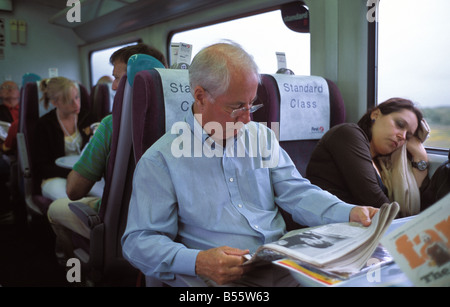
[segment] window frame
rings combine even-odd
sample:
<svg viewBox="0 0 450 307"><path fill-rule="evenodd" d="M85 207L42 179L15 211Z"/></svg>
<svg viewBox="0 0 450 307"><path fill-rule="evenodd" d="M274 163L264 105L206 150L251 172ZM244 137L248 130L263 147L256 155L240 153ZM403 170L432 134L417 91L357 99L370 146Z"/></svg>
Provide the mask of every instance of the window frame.
<svg viewBox="0 0 450 307"><path fill-rule="evenodd" d="M379 20L371 21L367 20L368 24L368 53L367 60L368 58L367 75L367 110L373 108L377 105L378 97L378 80L379 76L378 71L378 60L379 24ZM443 155L449 155L450 149L439 147L433 147L425 145L426 152L430 154ZM368 7L368 12L374 8L372 7Z"/></svg>

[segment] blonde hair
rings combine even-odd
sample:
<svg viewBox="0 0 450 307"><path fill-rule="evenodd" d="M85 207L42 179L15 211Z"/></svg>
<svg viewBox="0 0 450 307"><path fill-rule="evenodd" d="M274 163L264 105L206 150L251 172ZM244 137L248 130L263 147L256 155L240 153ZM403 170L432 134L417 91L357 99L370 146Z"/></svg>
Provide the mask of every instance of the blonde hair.
<svg viewBox="0 0 450 307"><path fill-rule="evenodd" d="M78 86L72 81L64 77L54 77L42 80L39 87L43 94L42 99L44 102L44 107L48 108L50 101L56 101L62 98L63 105L71 100L71 88L75 88L78 92Z"/></svg>

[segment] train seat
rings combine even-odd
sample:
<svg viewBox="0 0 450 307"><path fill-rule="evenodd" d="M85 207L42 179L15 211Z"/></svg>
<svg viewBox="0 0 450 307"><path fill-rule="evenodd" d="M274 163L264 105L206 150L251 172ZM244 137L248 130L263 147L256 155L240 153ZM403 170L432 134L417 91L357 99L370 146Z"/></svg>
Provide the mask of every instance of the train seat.
<svg viewBox="0 0 450 307"><path fill-rule="evenodd" d="M173 123L177 121L183 121L186 113L191 106L194 100L190 92L189 83L188 71L179 69L157 69L153 70L140 72L136 75L133 102L133 144L136 163L147 149L166 132L171 129ZM170 87L170 84L176 84L176 87Z"/></svg>
<svg viewBox="0 0 450 307"><path fill-rule="evenodd" d="M342 96L336 84L329 80L325 79L319 80L313 77L313 79L309 76L283 75L277 75L261 74L261 83L257 91L258 99L256 104L260 103L264 104L264 108L252 114L254 121L267 123L268 127L273 129L279 136L280 145L289 155L295 165L302 176L306 175L306 168L315 147L321 136L326 132L326 128L311 131L310 125L306 126L308 120L299 119L295 117L281 117L281 104L289 106L282 111L289 110L289 107L296 107L303 111L302 106L308 108L308 102L313 102L315 98L310 96L308 97L299 93L301 84L305 85L313 81L318 83L317 89L321 87L326 96L317 98L322 99L329 100L329 104L328 109L325 102L325 116L320 118L324 114L313 114L319 116L319 121L322 123L329 120L327 127L330 128L338 124L345 122L345 108ZM292 220L292 216L283 210L280 210L286 223L287 230L297 229L303 227ZM301 129L302 126L307 128L299 135L281 135L282 129L290 129L294 130ZM292 120L291 125L284 126L280 123L280 119ZM294 95L282 96L280 91L293 91ZM303 101L306 105L301 105Z"/></svg>
<svg viewBox="0 0 450 307"><path fill-rule="evenodd" d="M184 120L186 112L189 110L194 100L190 92L188 70L172 69L154 69L156 70L142 71L136 75L135 81L133 104L133 145L136 162L137 163L146 150L165 133L171 129L173 123ZM164 283L152 277L145 276L146 286L161 286L164 284L171 286L204 286L204 283L195 278L177 275L174 281L164 281ZM176 89L169 84L176 85Z"/></svg>
<svg viewBox="0 0 450 307"><path fill-rule="evenodd" d="M100 122L105 116L112 113L112 108L114 100L113 99L114 95L112 95L113 91L110 84L106 83L99 83L92 88L90 97L91 111L96 122Z"/></svg>
<svg viewBox="0 0 450 307"><path fill-rule="evenodd" d="M115 95L112 115L113 119L113 131L111 143L111 149L107 167L104 189L100 209L98 213L82 203L74 202L68 205L74 213L91 229L90 240L86 240L76 235L77 241L73 240L75 247L74 254L81 260L84 274L92 283L106 285L130 285L135 282L139 272L134 268L123 258L120 240L126 225L131 187L135 165L133 153L131 133L133 124L131 113L131 107L133 103L133 94L135 74L142 70L148 70L157 65L148 55L133 55L128 62L126 75L122 77Z"/></svg>
<svg viewBox="0 0 450 307"><path fill-rule="evenodd" d="M274 129L279 135L280 144L289 155L303 177L306 173L306 167L309 162L312 153L318 141L327 130L335 125L345 122L346 118L345 105L341 94L336 84L329 80L308 76L284 75L275 75L263 74L261 77L261 84L258 89L258 103L263 103L265 107L252 114L254 121L267 123L268 127ZM315 99L322 99L329 100L329 105L323 106L321 111L317 114L307 115L306 118L296 118L297 115L283 117L283 110L287 113L295 114L296 109L304 113L309 109L313 109ZM317 96L323 96L310 99L314 95L308 96L305 95L315 93L300 93L305 90L301 86L308 86L310 91L322 92ZM283 129L290 129L298 133L303 128L303 132L296 134L283 135ZM283 118L293 122L283 127ZM311 118L318 121L312 123L306 127L307 121ZM312 82L318 82L315 89ZM316 124L320 122L323 123L327 122L328 125ZM288 92L288 94L282 97L283 92Z"/></svg>
<svg viewBox="0 0 450 307"><path fill-rule="evenodd" d="M17 135L17 142L19 166L19 180L23 180L23 185L25 200L27 206L28 216L29 219L35 216L46 216L47 210L51 202L50 198L44 197L41 193L41 183L35 170L36 163L36 153L39 145L36 140L35 132L38 119L53 108L52 104L46 110L40 101L42 94L39 88L39 81L26 83L22 89L22 93L20 101L19 116L19 129ZM89 95L87 89L82 85L78 83L80 92L81 108L87 108L89 105Z"/></svg>

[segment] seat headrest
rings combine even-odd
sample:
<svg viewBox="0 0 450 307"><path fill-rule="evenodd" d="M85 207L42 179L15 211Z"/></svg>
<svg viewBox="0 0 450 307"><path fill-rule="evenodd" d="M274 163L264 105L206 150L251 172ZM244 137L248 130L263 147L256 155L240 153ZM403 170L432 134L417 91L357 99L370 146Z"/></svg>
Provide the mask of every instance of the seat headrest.
<svg viewBox="0 0 450 307"><path fill-rule="evenodd" d="M128 61L127 68L127 75L129 84L132 88L133 84L135 75L140 71L145 70L149 70L155 68L165 68L162 63L152 56L145 54L135 54L130 57Z"/></svg>
<svg viewBox="0 0 450 307"><path fill-rule="evenodd" d="M41 80L41 77L39 75L32 73L27 73L23 75L22 80L22 87L26 85L26 83L33 82L35 82Z"/></svg>
<svg viewBox="0 0 450 307"><path fill-rule="evenodd" d="M190 91L189 78L189 74L188 70L180 69L156 69L160 75L163 93L165 112L165 117L166 131L170 131L173 124L179 121L184 121L186 115L193 103L194 99Z"/></svg>
<svg viewBox="0 0 450 307"><path fill-rule="evenodd" d="M324 78L316 76L302 76L294 75L274 74L273 77L277 84L280 97L280 141L306 140L313 139L319 139L330 129L330 102L329 91L327 82Z"/></svg>

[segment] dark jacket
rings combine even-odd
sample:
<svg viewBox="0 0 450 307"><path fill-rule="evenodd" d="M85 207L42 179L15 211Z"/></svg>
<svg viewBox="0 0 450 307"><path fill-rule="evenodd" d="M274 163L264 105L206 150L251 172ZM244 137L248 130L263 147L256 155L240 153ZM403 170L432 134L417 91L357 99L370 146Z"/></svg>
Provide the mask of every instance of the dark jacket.
<svg viewBox="0 0 450 307"><path fill-rule="evenodd" d="M37 146L38 150L36 159L37 165L37 171L41 180L44 179L56 177L61 177L66 178L70 171L70 169L66 169L58 166L54 163L56 159L65 155L64 133L57 119L56 112L56 108L39 118L37 125L36 137L38 142ZM81 150L89 140L90 135L85 132L90 133L90 129L86 129L94 122L89 114L80 111L78 118L77 126L83 140Z"/></svg>
<svg viewBox="0 0 450 307"><path fill-rule="evenodd" d="M13 118L7 106L3 105L0 105L0 119L1 121L5 121L10 123L13 122Z"/></svg>

